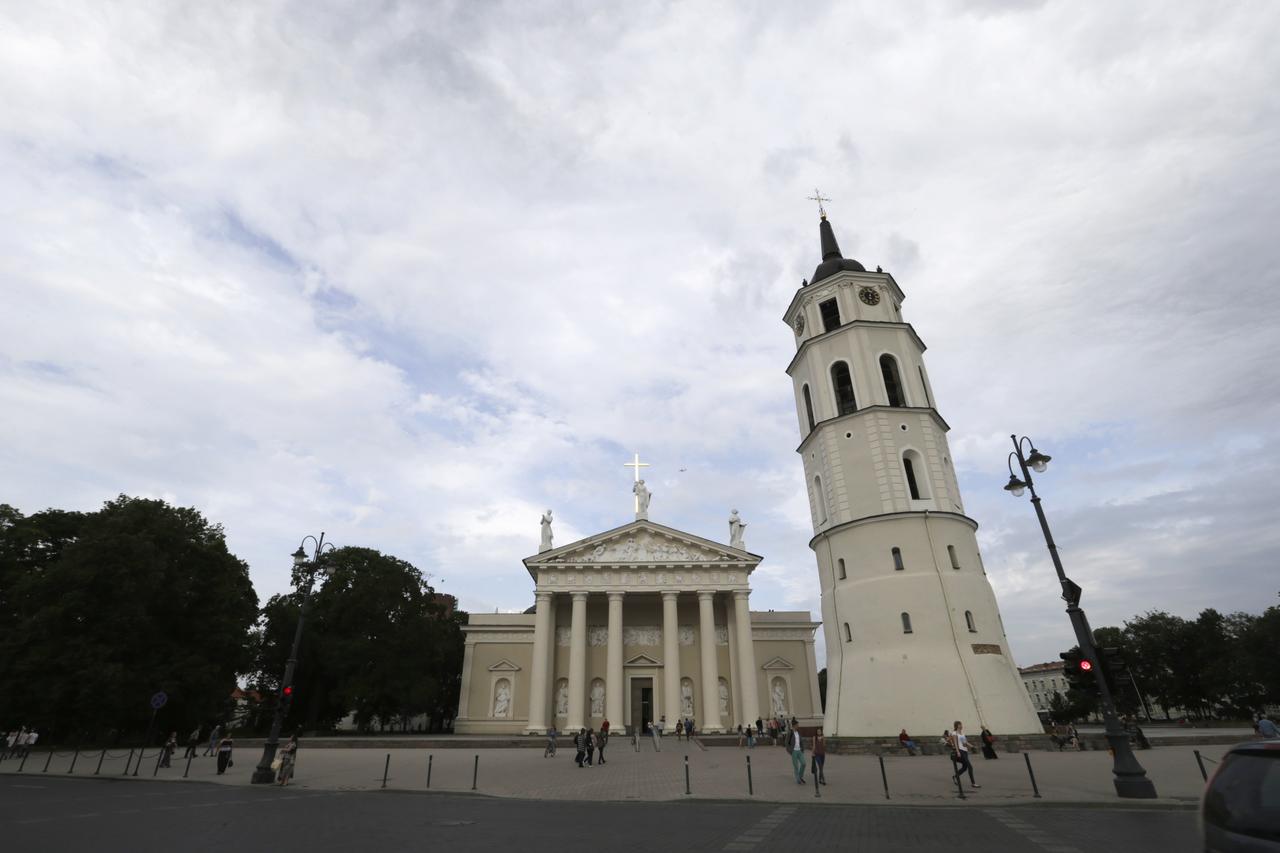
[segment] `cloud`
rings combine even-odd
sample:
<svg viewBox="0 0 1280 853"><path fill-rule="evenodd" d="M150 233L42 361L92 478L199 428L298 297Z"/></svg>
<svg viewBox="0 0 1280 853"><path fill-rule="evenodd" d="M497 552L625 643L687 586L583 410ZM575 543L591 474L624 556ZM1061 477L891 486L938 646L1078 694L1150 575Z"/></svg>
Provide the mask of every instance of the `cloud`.
<svg viewBox="0 0 1280 853"><path fill-rule="evenodd" d="M0 289L0 449L8 503L88 509L120 492L171 496L221 522L264 596L284 589L295 540L324 528L335 542L375 546L429 569L470 608L524 609L530 594L521 558L536 550L539 512L554 507L560 544L627 519L631 452L653 459L654 519L719 538L731 505L743 511L750 548L765 556L752 606L818 608L792 392L783 370L795 350L780 313L819 258L810 188L821 186L845 254L893 271L909 297L904 312L929 346L928 370L1019 662L1053 657L1065 625L1031 511L1001 492L1008 433L1030 433L1056 458L1043 487L1071 574L1083 583L1095 626L1158 606L1183 613L1269 601L1266 508L1279 496L1265 460L1274 458L1277 398L1277 201L1276 9L1260 2L1174 12L1149 2L1091 11L1064 2L940 4L910 11L835 4L799 12L775 6L635 4L629 15L518 4L364 8L284 3L172 8L127 5L71 15L35 3L0 11Z"/></svg>

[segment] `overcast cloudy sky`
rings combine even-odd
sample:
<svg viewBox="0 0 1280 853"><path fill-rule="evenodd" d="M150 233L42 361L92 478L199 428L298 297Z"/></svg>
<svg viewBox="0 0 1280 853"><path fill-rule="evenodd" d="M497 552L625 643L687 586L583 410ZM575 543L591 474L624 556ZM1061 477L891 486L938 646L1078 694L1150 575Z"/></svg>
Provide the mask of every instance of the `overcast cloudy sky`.
<svg viewBox="0 0 1280 853"><path fill-rule="evenodd" d="M5 3L0 28L0 499L30 513L49 506L90 510L120 492L194 506L224 526L263 598L286 588L290 553L307 532L412 560L469 610L525 609L532 591L520 559L536 551L540 510L554 508L558 545L629 520L631 452L649 460L654 520L724 541L731 506L748 521L747 546L766 558L755 578L754 608L819 608L791 387L784 369L795 347L780 314L819 256L812 187L821 186L845 254L891 271L908 295L904 313L930 347L927 364L1018 663L1050 659L1072 642L1031 506L1002 493L1009 433L1026 433L1055 458L1041 490L1066 562L1096 627L1157 607L1190 616L1203 607L1258 610L1276 601L1278 407L1280 216L1280 6L1270 2L604 3Z"/></svg>

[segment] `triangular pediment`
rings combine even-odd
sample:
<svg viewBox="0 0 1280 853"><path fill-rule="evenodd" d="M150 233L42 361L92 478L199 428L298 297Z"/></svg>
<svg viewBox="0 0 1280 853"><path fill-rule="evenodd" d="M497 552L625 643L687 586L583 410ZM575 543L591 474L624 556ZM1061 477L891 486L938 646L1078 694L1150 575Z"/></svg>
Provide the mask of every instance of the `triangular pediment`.
<svg viewBox="0 0 1280 853"><path fill-rule="evenodd" d="M761 668L765 670L793 670L794 666L788 661L781 657L774 657L765 663Z"/></svg>
<svg viewBox="0 0 1280 853"><path fill-rule="evenodd" d="M625 666L645 667L650 666L662 666L661 662L656 660L645 654L640 654L626 661Z"/></svg>
<svg viewBox="0 0 1280 853"><path fill-rule="evenodd" d="M502 659L488 667L488 671L495 672L513 672L518 671L522 668L506 659Z"/></svg>
<svg viewBox="0 0 1280 853"><path fill-rule="evenodd" d="M631 523L527 558L524 562L531 569L544 564L615 565L688 565L695 564L753 566L762 560L760 556L691 534L645 520Z"/></svg>

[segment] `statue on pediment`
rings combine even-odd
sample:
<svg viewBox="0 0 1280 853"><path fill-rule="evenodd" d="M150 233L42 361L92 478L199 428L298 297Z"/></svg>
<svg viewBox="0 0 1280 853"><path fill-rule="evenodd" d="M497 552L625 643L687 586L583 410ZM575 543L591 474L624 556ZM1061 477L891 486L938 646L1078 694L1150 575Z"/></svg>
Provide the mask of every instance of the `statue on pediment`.
<svg viewBox="0 0 1280 853"><path fill-rule="evenodd" d="M651 492L647 489L644 479L634 482L633 491L636 497L636 520L648 520L648 511L651 498Z"/></svg>
<svg viewBox="0 0 1280 853"><path fill-rule="evenodd" d="M729 518L730 538L729 545L734 548L745 550L743 538L746 524L742 522L739 516L738 510L733 509Z"/></svg>
<svg viewBox="0 0 1280 853"><path fill-rule="evenodd" d="M539 550L539 554L553 549L552 541L553 537L552 528L552 509L547 509L541 518L541 540Z"/></svg>

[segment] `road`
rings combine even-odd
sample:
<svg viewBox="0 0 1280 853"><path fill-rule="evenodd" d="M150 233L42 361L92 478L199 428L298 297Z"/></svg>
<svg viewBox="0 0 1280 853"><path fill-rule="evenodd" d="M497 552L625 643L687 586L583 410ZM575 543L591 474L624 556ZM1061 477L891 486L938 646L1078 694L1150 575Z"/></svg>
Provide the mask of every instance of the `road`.
<svg viewBox="0 0 1280 853"><path fill-rule="evenodd" d="M322 791L274 787L229 787L197 782L175 784L128 779L81 779L45 777L0 777L0 838L7 853L34 851L224 852L229 849L274 851L389 851L431 849L458 851L525 850L557 853L660 850L729 851L861 850L889 853L932 850L1034 853L1090 853L1103 850L1162 853L1197 850L1193 811L1065 807L941 807L713 802L544 802L449 794L365 791Z"/></svg>

